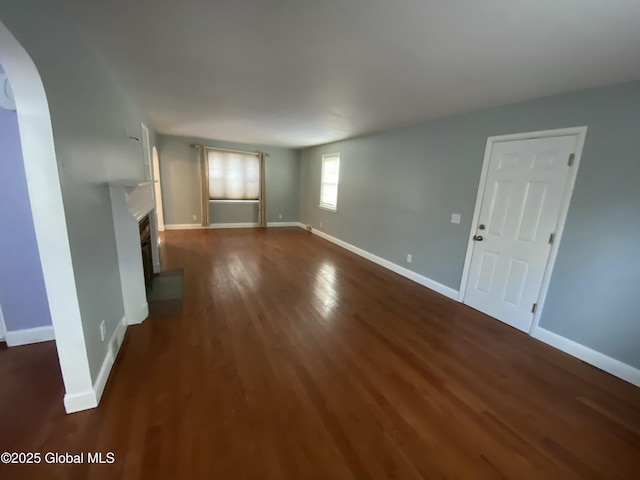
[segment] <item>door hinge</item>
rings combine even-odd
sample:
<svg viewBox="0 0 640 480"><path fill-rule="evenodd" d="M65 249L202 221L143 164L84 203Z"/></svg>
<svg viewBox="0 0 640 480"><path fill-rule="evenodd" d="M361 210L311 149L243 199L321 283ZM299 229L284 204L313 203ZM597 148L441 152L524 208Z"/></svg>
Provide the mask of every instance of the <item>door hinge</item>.
<svg viewBox="0 0 640 480"><path fill-rule="evenodd" d="M574 164L575 158L575 154L573 153L572 152L569 156L568 161L568 165L571 166Z"/></svg>
<svg viewBox="0 0 640 480"><path fill-rule="evenodd" d="M537 308L537 303L534 303L531 310L531 313L535 313Z"/></svg>
<svg viewBox="0 0 640 480"><path fill-rule="evenodd" d="M551 246L554 242L555 238L555 233L551 233L549 238L548 242Z"/></svg>

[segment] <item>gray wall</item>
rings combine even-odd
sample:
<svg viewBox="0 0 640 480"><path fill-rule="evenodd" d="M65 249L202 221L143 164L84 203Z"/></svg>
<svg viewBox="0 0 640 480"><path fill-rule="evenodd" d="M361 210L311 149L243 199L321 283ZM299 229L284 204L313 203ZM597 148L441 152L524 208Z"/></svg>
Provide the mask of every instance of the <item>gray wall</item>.
<svg viewBox="0 0 640 480"><path fill-rule="evenodd" d="M487 136L585 125L589 127L575 189L541 321L542 327L636 367L640 367L640 300L637 295L640 277L640 82L559 95L422 124L397 130L303 150L301 156L300 200L301 221L325 232L455 289L459 288ZM318 209L321 159L322 153L342 153L337 213ZM462 213L461 225L450 224L451 213ZM413 254L413 264L406 264L406 253Z"/></svg>
<svg viewBox="0 0 640 480"><path fill-rule="evenodd" d="M158 135L158 149L162 189L164 220L166 225L185 224L197 224L201 223L200 204L199 154L197 149L190 147L191 144L204 144L215 147L251 151L263 151L270 155L266 160L267 222L297 222L299 218L299 154L297 150L258 145L224 142L216 140ZM210 208L210 223L249 223L257 221L257 206L253 204L231 204L211 203ZM193 215L198 216L195 221Z"/></svg>
<svg viewBox="0 0 640 480"><path fill-rule="evenodd" d="M0 18L30 55L39 71L48 98L73 265L91 374L94 381L107 352L107 344L100 339L99 325L104 319L109 339L123 315L123 306L108 184L109 179L144 178L141 143L127 139L126 131L140 132L139 124L143 119L132 100L124 92L103 60L89 46L68 15L64 3L58 0L27 0L0 4Z"/></svg>
<svg viewBox="0 0 640 480"><path fill-rule="evenodd" d="M0 108L0 222L4 227L4 232L0 237L0 302L7 330L11 331L51 325L51 319L33 222L22 154L17 116L16 112ZM0 65L0 72L4 71Z"/></svg>

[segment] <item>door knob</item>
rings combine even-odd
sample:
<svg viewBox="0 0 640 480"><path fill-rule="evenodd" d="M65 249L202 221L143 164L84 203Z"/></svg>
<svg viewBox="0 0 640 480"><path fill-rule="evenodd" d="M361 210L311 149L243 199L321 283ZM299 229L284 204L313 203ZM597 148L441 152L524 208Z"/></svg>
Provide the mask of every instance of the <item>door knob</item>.
<svg viewBox="0 0 640 480"><path fill-rule="evenodd" d="M472 238L476 241L482 241L483 239L484 238L480 235L476 235Z"/></svg>

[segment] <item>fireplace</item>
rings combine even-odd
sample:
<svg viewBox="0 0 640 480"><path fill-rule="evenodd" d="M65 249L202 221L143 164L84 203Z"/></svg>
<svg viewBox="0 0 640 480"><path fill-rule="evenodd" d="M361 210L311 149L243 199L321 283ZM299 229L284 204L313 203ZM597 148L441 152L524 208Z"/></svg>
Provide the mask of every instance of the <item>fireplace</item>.
<svg viewBox="0 0 640 480"><path fill-rule="evenodd" d="M145 285L146 289L150 289L153 275L153 256L149 215L147 214L139 221L140 243L142 257L142 261Z"/></svg>
<svg viewBox="0 0 640 480"><path fill-rule="evenodd" d="M124 313L128 324L135 324L143 322L148 315L147 291L155 268L159 271L159 266L154 218L153 181L111 181L109 185L112 207L112 212L124 309Z"/></svg>

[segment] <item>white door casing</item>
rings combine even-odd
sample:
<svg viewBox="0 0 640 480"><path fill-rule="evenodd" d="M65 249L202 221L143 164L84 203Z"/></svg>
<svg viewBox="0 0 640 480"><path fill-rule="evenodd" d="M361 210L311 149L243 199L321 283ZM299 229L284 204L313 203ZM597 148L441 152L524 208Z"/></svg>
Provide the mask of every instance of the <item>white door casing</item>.
<svg viewBox="0 0 640 480"><path fill-rule="evenodd" d="M152 159L153 175L155 195L156 215L157 226L159 231L165 231L163 213L162 201L161 182L159 165L159 161L157 149L155 146L152 149Z"/></svg>
<svg viewBox="0 0 640 480"><path fill-rule="evenodd" d="M478 195L460 296L464 303L523 331L530 331L535 316L537 322L559 242L572 190L586 128L581 128L489 138Z"/></svg>
<svg viewBox="0 0 640 480"><path fill-rule="evenodd" d="M143 163L145 179L148 180L152 180L152 173L151 156L149 134L148 128L141 122L141 141L143 153Z"/></svg>
<svg viewBox="0 0 640 480"><path fill-rule="evenodd" d="M0 341L4 341L6 338L6 333L7 333L6 329L6 325L5 325L3 316L1 304L0 305Z"/></svg>

